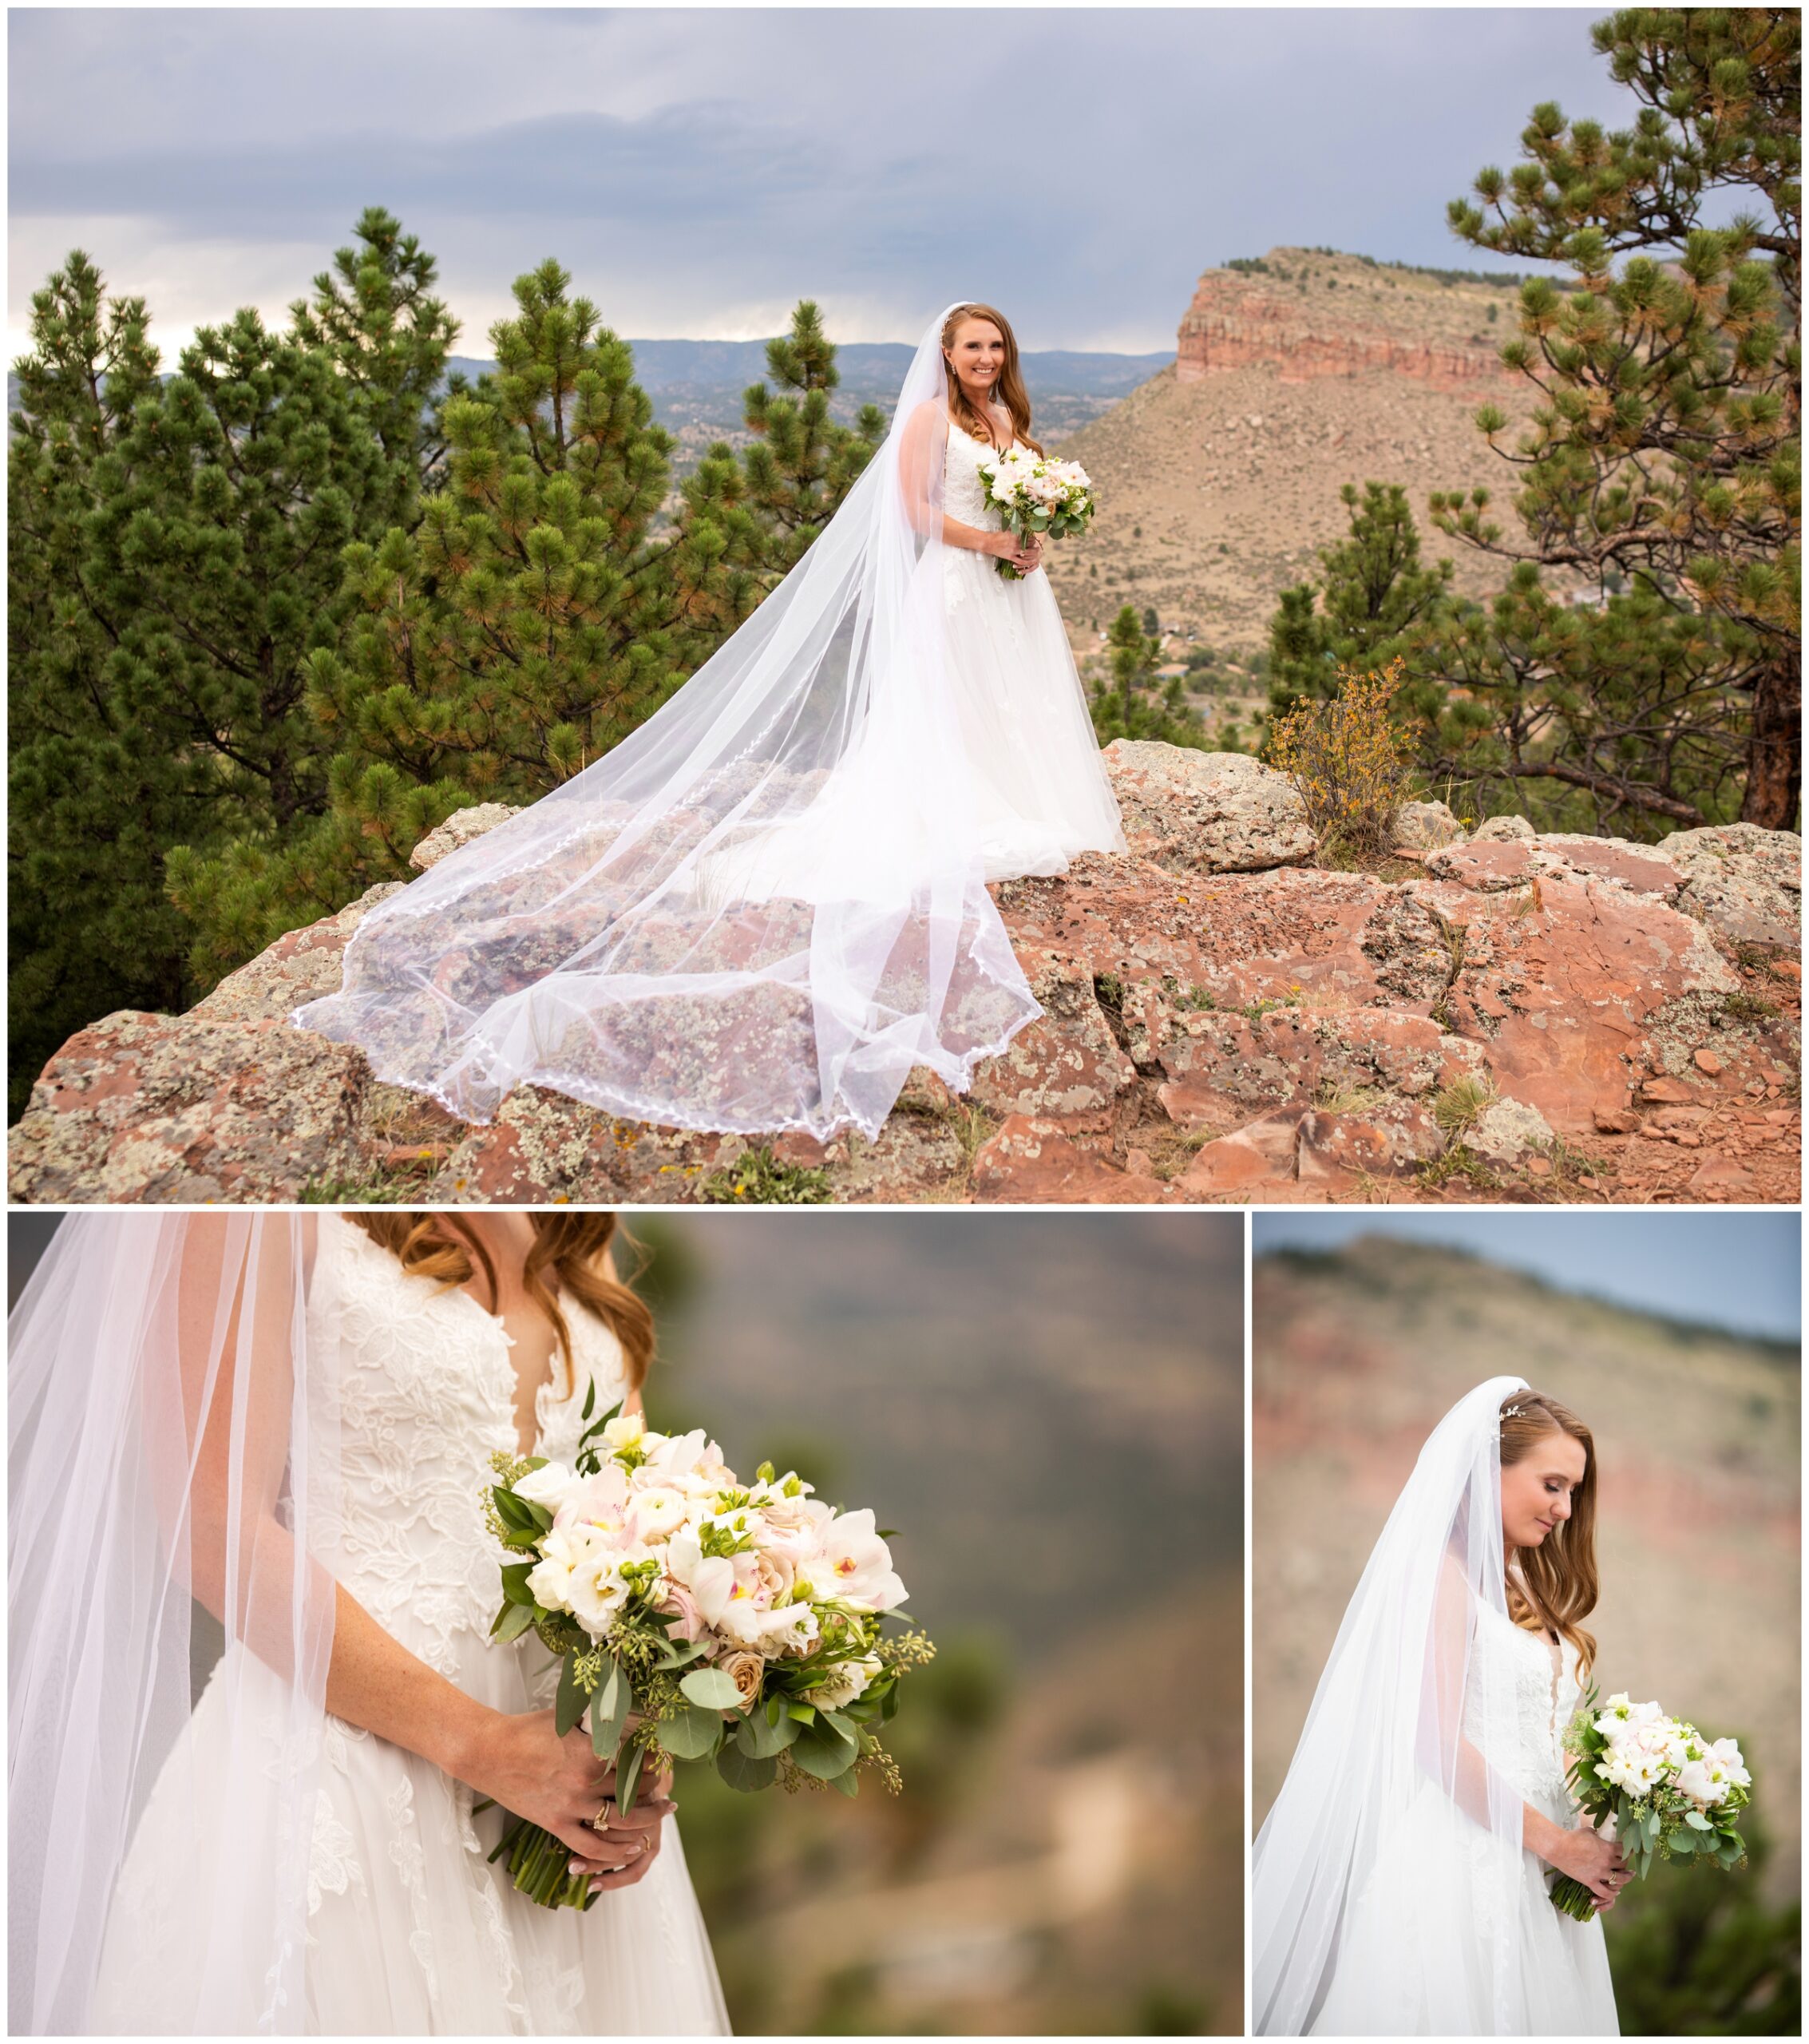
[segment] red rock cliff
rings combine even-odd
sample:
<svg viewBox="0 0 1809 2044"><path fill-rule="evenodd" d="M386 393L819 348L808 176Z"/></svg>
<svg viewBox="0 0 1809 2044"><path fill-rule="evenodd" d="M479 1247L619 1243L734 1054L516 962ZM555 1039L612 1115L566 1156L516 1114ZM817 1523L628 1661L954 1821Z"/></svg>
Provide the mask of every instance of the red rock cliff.
<svg viewBox="0 0 1809 2044"><path fill-rule="evenodd" d="M1263 275L1218 268L1204 273L1178 330L1176 378L1182 382L1196 382L1214 372L1256 366L1271 371L1285 383L1382 369L1418 379L1439 390L1463 393L1509 380L1495 346L1437 330L1460 325L1471 293L1431 302L1407 291L1387 306L1387 323L1370 318L1374 296L1360 291L1299 292Z"/></svg>

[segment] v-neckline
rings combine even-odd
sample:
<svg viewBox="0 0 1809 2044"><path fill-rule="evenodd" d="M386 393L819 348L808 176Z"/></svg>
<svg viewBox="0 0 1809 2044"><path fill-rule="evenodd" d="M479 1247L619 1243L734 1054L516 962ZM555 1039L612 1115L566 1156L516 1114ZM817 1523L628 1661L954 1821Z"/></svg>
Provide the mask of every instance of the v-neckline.
<svg viewBox="0 0 1809 2044"><path fill-rule="evenodd" d="M951 416L949 422L955 430L970 440L973 444L987 447L996 454L1010 452L1018 443L1015 425L1011 428L1011 438L1003 448L995 441L972 434Z"/></svg>
<svg viewBox="0 0 1809 2044"><path fill-rule="evenodd" d="M466 1301L494 1329L504 1345L503 1362L510 1394L506 1401L507 1425L512 1446L518 1455L531 1456L539 1454L544 1440L547 1416L542 1410L543 1400L552 1403L554 1388L553 1367L560 1357L556 1337L546 1374L535 1388L532 1397L534 1434L532 1444L524 1448L517 1421L514 1395L520 1384L511 1353L517 1341L499 1313L483 1306L480 1300L463 1285L456 1285L450 1290ZM572 1359L573 1396L576 1388L577 1367L575 1354Z"/></svg>

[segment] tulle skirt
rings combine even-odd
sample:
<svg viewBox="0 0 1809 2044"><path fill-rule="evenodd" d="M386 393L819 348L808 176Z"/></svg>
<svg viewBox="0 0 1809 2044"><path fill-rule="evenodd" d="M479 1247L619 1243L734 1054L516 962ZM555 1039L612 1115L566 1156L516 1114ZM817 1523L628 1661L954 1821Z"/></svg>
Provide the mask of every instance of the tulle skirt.
<svg viewBox="0 0 1809 2044"><path fill-rule="evenodd" d="M1420 1792L1352 1903L1324 2001L1308 2034L1323 2035L1619 2035L1618 2022L1601 1920L1581 1923L1558 1911L1548 1897L1546 1869L1534 1853L1522 1852L1519 1880L1506 1905L1513 1912L1512 1928L1502 1923L1490 1871L1492 1852L1481 1832L1435 1787ZM1509 1931L1518 1955L1504 2008L1490 1991L1490 1945L1506 1946Z"/></svg>
<svg viewBox="0 0 1809 2044"><path fill-rule="evenodd" d="M687 1871L675 1818L667 1817L660 1854L641 1883L600 1895L588 1911L544 1909L515 1892L502 1866L486 1863L504 1820L495 1809L473 1815L473 1792L414 1753L329 1716L315 1765L318 1780L307 1896L304 2007L285 2011L279 2026L320 2035L687 2035L726 2034L729 2026L704 1927ZM101 2034L187 2034L199 1998L195 1984L210 1968L209 2028L250 2032L259 2022L272 1956L214 1949L212 1884L258 1876L255 1813L226 1808L220 1683L212 1680L160 1774L131 1844L108 1923L90 2029ZM505 1712L537 1709L523 1655L465 1635L458 1686ZM281 1723L278 1678L259 1670L270 1687L272 1725ZM266 1770L285 1764L274 1735Z"/></svg>
<svg viewBox="0 0 1809 2044"><path fill-rule="evenodd" d="M1060 872L1078 852L1123 850L1122 826L1056 600L1045 572L1013 582L998 575L993 558L970 550L949 549L944 563L952 693L972 774L988 879Z"/></svg>

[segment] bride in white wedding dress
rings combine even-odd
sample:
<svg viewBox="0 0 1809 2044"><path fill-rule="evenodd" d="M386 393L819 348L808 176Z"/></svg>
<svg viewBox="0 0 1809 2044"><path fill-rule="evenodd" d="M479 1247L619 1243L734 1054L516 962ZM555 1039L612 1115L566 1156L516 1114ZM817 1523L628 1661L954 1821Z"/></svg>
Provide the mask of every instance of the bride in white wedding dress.
<svg viewBox="0 0 1809 2044"><path fill-rule="evenodd" d="M493 1449L575 1458L587 1394L598 1412L637 1393L651 1340L644 1310L599 1262L611 1217L341 1215L307 1218L71 1217L13 1323L10 1804L12 2028L114 2034L687 2034L725 2033L726 2015L663 1782L623 1817L583 1729L558 1737L551 1707L557 1667L532 1635L501 1646L488 1638L501 1586L480 1503ZM588 1910L541 1908L488 1861L508 1809L554 1830L600 1891ZM97 1454L102 1495L66 1503L56 1555L42 1548L32 1515L81 1462L63 1448ZM189 1626L190 1594L225 1624L226 1642L190 1709L190 1675L208 1656Z"/></svg>
<svg viewBox="0 0 1809 2044"><path fill-rule="evenodd" d="M1258 1836L1252 1859L1254 2026L1260 2034L1617 2035L1618 2024L1600 1919L1582 1924L1557 1911L1547 1890L1554 1868L1585 1883L1605 1911L1629 1876L1617 1848L1579 1819L1566 1782L1562 1737L1586 1682L1595 1643L1581 1626L1596 1602L1594 1448L1588 1429L1567 1408L1511 1377L1485 1382L1451 1409L1429 1439L1353 1593L1281 1790Z"/></svg>
<svg viewBox="0 0 1809 2044"><path fill-rule="evenodd" d="M1123 850L1125 839L1039 542L1021 548L985 500L978 469L992 451L1035 445L1012 331L996 308L965 302L945 309L919 343L888 434L840 509L783 583L655 714L582 773L369 910L346 949L341 989L297 1011L297 1025L362 1048L380 1077L429 1094L466 1120L489 1121L514 1087L532 1082L627 1118L698 1130L829 1136L851 1125L876 1136L912 1068L926 1065L956 1091L1039 1012L987 889L991 880L1062 872L1079 852Z"/></svg>

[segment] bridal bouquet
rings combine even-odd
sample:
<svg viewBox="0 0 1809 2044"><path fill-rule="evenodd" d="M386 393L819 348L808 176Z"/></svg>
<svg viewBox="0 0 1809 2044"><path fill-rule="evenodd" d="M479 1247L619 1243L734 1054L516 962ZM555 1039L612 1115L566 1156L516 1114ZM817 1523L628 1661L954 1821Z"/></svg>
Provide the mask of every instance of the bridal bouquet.
<svg viewBox="0 0 1809 2044"><path fill-rule="evenodd" d="M978 472L988 503L1003 513L1005 526L1022 541L1045 532L1055 537L1084 528L1096 509L1090 479L1079 463L1049 460L1023 448L1014 448L980 465ZM1007 579L1023 579L1020 572L1002 560L996 563L999 573Z"/></svg>
<svg viewBox="0 0 1809 2044"><path fill-rule="evenodd" d="M1600 1703L1592 1687L1564 1735L1569 1777L1577 1803L1596 1824L1616 1839L1632 1872L1643 1880L1654 1859L1688 1856L1728 1869L1744 1862L1745 1844L1736 1826L1752 1780L1736 1742L1729 1737L1708 1741L1688 1721L1666 1715L1657 1702L1634 1704L1621 1692ZM1589 1890L1571 1877L1561 1876L1550 1889L1554 1905L1581 1922L1596 1913Z"/></svg>
<svg viewBox="0 0 1809 2044"><path fill-rule="evenodd" d="M667 1759L711 1759L724 1780L739 1790L826 1783L853 1797L863 1767L897 1793L900 1777L876 1729L895 1713L900 1674L935 1651L920 1632L881 1636L885 1622L908 1595L870 1511L842 1513L814 1499L812 1485L762 1463L751 1485L742 1483L702 1430L671 1437L615 1408L592 1421L594 1386L582 1410L587 1424L573 1467L499 1451L485 1500L489 1530L514 1558L501 1565L503 1602L491 1634L504 1642L532 1630L561 1664L555 1709L561 1737L588 1717L594 1753L615 1761L617 1806L631 1809L642 1773ZM569 1848L541 1828L513 1818L492 1860L506 1854L517 1888L546 1906L589 1906L588 1882L568 1872Z"/></svg>

